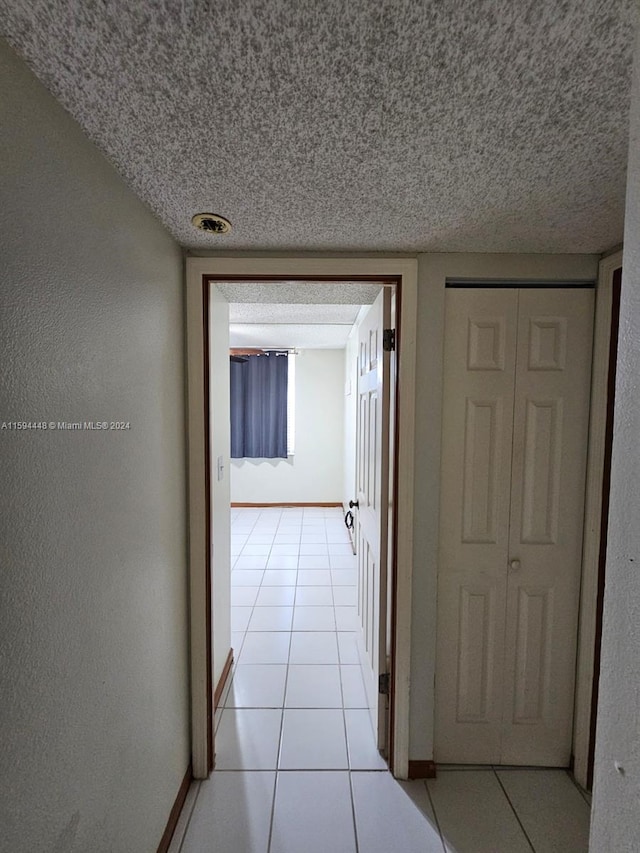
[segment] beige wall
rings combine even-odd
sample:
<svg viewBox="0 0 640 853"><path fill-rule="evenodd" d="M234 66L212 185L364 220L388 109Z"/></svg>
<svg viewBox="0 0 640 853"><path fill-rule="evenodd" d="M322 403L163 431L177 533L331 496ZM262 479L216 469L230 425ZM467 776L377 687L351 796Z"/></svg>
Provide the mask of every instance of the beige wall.
<svg viewBox="0 0 640 853"><path fill-rule="evenodd" d="M0 850L15 853L82 851L120 853L155 850L189 760L188 713L182 259L180 249L61 108L7 48L0 43L0 341L0 421L128 421L126 431L0 431L0 566L0 675L1 681Z"/></svg>
<svg viewBox="0 0 640 853"><path fill-rule="evenodd" d="M640 826L638 808L640 793L640 530L638 523L640 512L640 393L638 379L640 371L640 57L637 41L632 96L622 290L616 384L616 395L602 647L596 744L596 756L590 851L638 851L640 844Z"/></svg>

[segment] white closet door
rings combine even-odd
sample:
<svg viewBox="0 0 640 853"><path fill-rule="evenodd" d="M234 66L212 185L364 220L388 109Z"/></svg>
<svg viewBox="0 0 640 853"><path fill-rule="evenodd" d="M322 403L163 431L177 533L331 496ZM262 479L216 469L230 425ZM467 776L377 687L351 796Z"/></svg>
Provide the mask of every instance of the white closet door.
<svg viewBox="0 0 640 853"><path fill-rule="evenodd" d="M436 758L437 762L568 765L570 753L581 558L594 291L570 289L448 290L446 304L444 400L436 689Z"/></svg>
<svg viewBox="0 0 640 853"><path fill-rule="evenodd" d="M506 664L501 763L569 766L571 749L587 449L592 344L593 290L565 289L519 291L510 530L507 572Z"/></svg>
<svg viewBox="0 0 640 853"><path fill-rule="evenodd" d="M506 581L505 560L508 548L509 509L518 291L502 289L451 289L446 292L442 450L442 476L438 597L436 683L436 760L441 762L498 763L502 725Z"/></svg>

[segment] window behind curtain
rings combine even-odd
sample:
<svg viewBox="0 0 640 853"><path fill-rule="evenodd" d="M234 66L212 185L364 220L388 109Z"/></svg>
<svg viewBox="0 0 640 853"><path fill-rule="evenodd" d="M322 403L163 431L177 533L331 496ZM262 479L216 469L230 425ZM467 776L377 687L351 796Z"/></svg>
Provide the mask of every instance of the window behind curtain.
<svg viewBox="0 0 640 853"><path fill-rule="evenodd" d="M231 420L231 458L287 458L287 420L288 354L269 352L264 354L248 356L246 362L230 362Z"/></svg>

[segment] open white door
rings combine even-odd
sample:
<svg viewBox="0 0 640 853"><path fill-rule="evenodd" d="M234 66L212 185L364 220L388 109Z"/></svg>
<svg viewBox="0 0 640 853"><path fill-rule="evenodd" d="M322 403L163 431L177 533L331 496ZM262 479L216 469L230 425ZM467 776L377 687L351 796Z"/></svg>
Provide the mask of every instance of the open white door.
<svg viewBox="0 0 640 853"><path fill-rule="evenodd" d="M387 696L379 692L379 677L387 672L386 650L387 600L387 570L389 471L389 395L390 353L383 350L383 330L389 327L391 296L388 288L383 288L359 327L358 351L357 497L358 613L358 645L368 704L378 748L383 750L386 745L386 724Z"/></svg>

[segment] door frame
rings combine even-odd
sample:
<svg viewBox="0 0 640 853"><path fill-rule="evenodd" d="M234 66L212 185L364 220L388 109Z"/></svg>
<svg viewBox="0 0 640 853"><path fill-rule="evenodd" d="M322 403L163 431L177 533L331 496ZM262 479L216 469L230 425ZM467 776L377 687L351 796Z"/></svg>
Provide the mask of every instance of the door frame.
<svg viewBox="0 0 640 853"><path fill-rule="evenodd" d="M592 709L597 645L600 641L597 610L603 502L603 481L605 469L608 383L609 377L614 272L622 266L622 249L602 259L599 264L596 295L589 432L584 524L582 576L574 716L573 754L574 758L573 772L577 782L586 789L589 785L590 752L595 734L592 724Z"/></svg>
<svg viewBox="0 0 640 853"><path fill-rule="evenodd" d="M409 711L411 604L413 553L414 453L417 289L417 260L408 258L316 257L234 257L210 256L186 258L187 401L191 690L191 741L193 774L195 778L207 778L212 767L213 735L211 655L211 587L209 535L210 525L208 446L208 367L206 359L208 341L206 308L208 281L238 279L301 279L357 281L392 280L398 283L397 339L398 351L395 498L395 598L392 611L402 617L394 619L392 631L393 669L390 702L391 748L388 761L396 778L407 778L409 767Z"/></svg>

